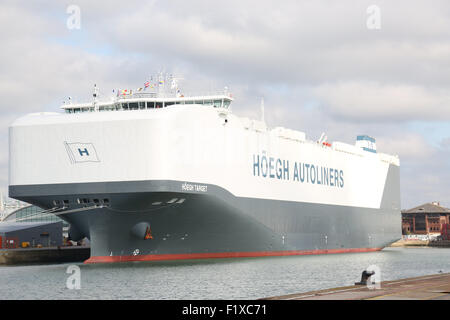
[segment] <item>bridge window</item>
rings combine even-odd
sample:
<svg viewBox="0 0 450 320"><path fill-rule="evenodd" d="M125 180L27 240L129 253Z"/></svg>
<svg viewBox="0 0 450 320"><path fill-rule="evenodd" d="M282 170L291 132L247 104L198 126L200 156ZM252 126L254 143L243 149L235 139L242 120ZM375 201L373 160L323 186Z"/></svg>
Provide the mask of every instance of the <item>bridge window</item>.
<svg viewBox="0 0 450 320"><path fill-rule="evenodd" d="M162 108L173 105L185 105L195 104L208 106L212 106L215 108L229 108L231 101L226 99L222 99L218 100L188 100L163 102L147 101L113 103L109 105L98 106L96 110L94 107L72 108L65 108L64 112L66 113L93 112L97 110L100 111L130 110L140 110L156 108Z"/></svg>

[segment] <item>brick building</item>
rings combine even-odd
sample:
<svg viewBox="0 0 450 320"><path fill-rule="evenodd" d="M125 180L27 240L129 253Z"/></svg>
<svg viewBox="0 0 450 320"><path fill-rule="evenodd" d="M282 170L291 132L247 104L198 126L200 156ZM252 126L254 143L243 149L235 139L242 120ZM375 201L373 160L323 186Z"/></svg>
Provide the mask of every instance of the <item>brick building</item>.
<svg viewBox="0 0 450 320"><path fill-rule="evenodd" d="M404 235L409 234L423 234L425 235L435 233L440 233L442 229L442 224L450 224L450 209L440 206L439 202L433 202L431 203L427 203L411 209L402 211L402 232Z"/></svg>

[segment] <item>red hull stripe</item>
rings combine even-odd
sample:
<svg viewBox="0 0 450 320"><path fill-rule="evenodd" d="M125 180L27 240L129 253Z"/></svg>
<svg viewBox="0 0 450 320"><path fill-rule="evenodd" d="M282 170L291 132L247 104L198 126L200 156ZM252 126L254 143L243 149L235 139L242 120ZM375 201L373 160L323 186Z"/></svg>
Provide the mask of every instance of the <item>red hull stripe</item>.
<svg viewBox="0 0 450 320"><path fill-rule="evenodd" d="M327 254L348 253L381 251L383 248L355 248L353 249L341 249L319 250L312 250L302 251L298 250L284 251L272 251L250 252L230 252L208 253L198 253L176 254L162 254L144 255L108 256L97 256L91 257L83 263L89 264L90 263L107 263L118 262L141 261L153 261L176 260L201 259L222 258L238 258L255 257L278 256L308 255Z"/></svg>

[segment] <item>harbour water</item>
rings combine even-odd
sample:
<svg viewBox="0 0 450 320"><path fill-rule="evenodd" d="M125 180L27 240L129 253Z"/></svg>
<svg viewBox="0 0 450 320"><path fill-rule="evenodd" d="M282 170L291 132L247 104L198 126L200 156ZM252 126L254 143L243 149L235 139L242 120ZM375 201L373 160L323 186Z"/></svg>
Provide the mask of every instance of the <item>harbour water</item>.
<svg viewBox="0 0 450 320"><path fill-rule="evenodd" d="M0 291L2 300L15 299L150 299L160 300L165 299L183 300L218 299L254 299L351 285L360 280L362 270L374 264L381 270L381 281L393 280L450 271L450 248L421 248L386 248L380 252L303 256L200 260L157 262L145 262L87 265L80 263L74 264L80 268L80 289L68 289L66 283L71 274L66 273L70 264L35 265L21 266L0 266Z"/></svg>

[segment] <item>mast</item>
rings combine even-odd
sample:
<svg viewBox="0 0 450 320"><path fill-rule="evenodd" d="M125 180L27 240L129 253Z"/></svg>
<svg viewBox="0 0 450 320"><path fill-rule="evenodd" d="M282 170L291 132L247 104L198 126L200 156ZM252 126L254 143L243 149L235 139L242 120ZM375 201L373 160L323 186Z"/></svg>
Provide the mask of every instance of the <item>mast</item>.
<svg viewBox="0 0 450 320"><path fill-rule="evenodd" d="M264 102L264 98L261 98L261 120L264 124L265 122L265 115Z"/></svg>
<svg viewBox="0 0 450 320"><path fill-rule="evenodd" d="M97 100L98 93L98 89L96 85L97 84L94 84L93 101L93 106L95 111L98 111Z"/></svg>
<svg viewBox="0 0 450 320"><path fill-rule="evenodd" d="M0 192L0 213L2 213L5 209L3 194L4 193Z"/></svg>

